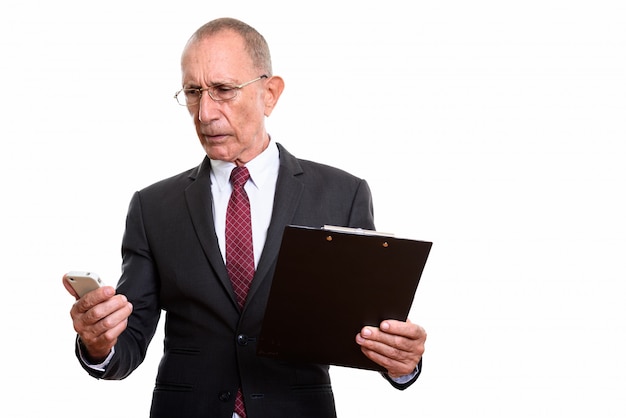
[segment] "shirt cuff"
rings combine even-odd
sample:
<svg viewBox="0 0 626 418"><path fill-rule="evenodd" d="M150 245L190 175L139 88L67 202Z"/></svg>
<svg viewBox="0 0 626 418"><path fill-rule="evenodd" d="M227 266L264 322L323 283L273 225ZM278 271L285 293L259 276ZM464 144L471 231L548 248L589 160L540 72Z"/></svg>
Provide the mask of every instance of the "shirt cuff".
<svg viewBox="0 0 626 418"><path fill-rule="evenodd" d="M419 364L418 364L413 372L409 374L401 376L397 378L392 378L390 375L389 377L392 381L398 384L405 384L415 378L415 376L419 374Z"/></svg>
<svg viewBox="0 0 626 418"><path fill-rule="evenodd" d="M95 364L91 364L86 358L83 352L84 346L80 338L77 338L78 349L79 353L80 359L86 366L92 369L97 371L104 372L107 366L110 362L115 352L115 347L112 348L108 356L101 363Z"/></svg>

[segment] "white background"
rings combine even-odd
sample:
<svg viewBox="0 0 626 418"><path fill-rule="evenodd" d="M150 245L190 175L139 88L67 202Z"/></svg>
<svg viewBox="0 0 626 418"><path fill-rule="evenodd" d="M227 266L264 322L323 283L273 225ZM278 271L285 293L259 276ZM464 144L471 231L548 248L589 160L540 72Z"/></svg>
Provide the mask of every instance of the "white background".
<svg viewBox="0 0 626 418"><path fill-rule="evenodd" d="M255 26L271 44L275 72L286 80L286 89L268 124L271 134L296 155L341 167L368 180L374 194L377 229L435 243L410 316L428 330L423 376L411 389L397 392L375 373L332 367L339 417L415 416L420 417L622 417L626 415L625 273L626 7L622 1L380 1L376 2L190 1L165 2L120 0L105 2L3 0L0 10L0 107L1 230L3 279L0 358L4 386L0 410L2 417L146 417L162 344L158 334L143 365L125 381L98 381L87 376L75 360L69 311L72 301L60 282L64 271L89 268L114 285L120 272L120 244L128 201L135 190L198 164L203 156L188 115L171 98L180 85L179 54L189 35L204 22L220 16L235 16Z"/></svg>

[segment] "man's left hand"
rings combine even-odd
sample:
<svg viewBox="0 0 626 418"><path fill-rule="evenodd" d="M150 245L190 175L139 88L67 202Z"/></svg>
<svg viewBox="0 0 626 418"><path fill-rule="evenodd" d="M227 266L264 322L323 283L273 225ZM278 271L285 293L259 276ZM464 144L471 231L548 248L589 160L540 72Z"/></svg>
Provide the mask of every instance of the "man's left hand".
<svg viewBox="0 0 626 418"><path fill-rule="evenodd" d="M365 326L356 337L356 341L361 347L362 352L371 360L385 368L391 378L397 378L414 372L417 365L420 361L425 349L426 331L422 327L407 320L406 322L394 320L384 320L379 327Z"/></svg>

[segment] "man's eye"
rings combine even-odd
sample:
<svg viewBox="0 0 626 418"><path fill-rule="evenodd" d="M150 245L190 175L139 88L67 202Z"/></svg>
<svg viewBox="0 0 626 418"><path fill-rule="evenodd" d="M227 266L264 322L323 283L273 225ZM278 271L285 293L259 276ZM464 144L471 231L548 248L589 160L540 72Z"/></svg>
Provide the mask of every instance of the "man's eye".
<svg viewBox="0 0 626 418"><path fill-rule="evenodd" d="M213 87L216 92L221 93L227 93L233 90L233 87L229 85L218 85Z"/></svg>
<svg viewBox="0 0 626 418"><path fill-rule="evenodd" d="M198 97L200 94L200 90L198 89L185 89L184 92L186 96L191 97Z"/></svg>

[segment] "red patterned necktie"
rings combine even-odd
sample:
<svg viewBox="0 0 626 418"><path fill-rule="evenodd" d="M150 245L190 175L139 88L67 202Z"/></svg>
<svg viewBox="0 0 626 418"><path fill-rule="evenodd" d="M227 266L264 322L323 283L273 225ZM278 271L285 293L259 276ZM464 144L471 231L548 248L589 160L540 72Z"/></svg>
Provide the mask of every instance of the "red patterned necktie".
<svg viewBox="0 0 626 418"><path fill-rule="evenodd" d="M243 307L254 272L254 260L251 221L249 200L244 187L250 176L247 167L235 167L231 173L230 179L233 188L227 209L225 233L226 245L226 266L239 306ZM241 389L239 389L235 400L235 411L240 417L245 418L246 416Z"/></svg>
<svg viewBox="0 0 626 418"><path fill-rule="evenodd" d="M227 209L225 233L226 245L226 265L240 308L243 306L254 272L254 260L250 208L248 197L245 191L244 186L250 176L247 167L236 167L232 170L230 178L233 188Z"/></svg>

